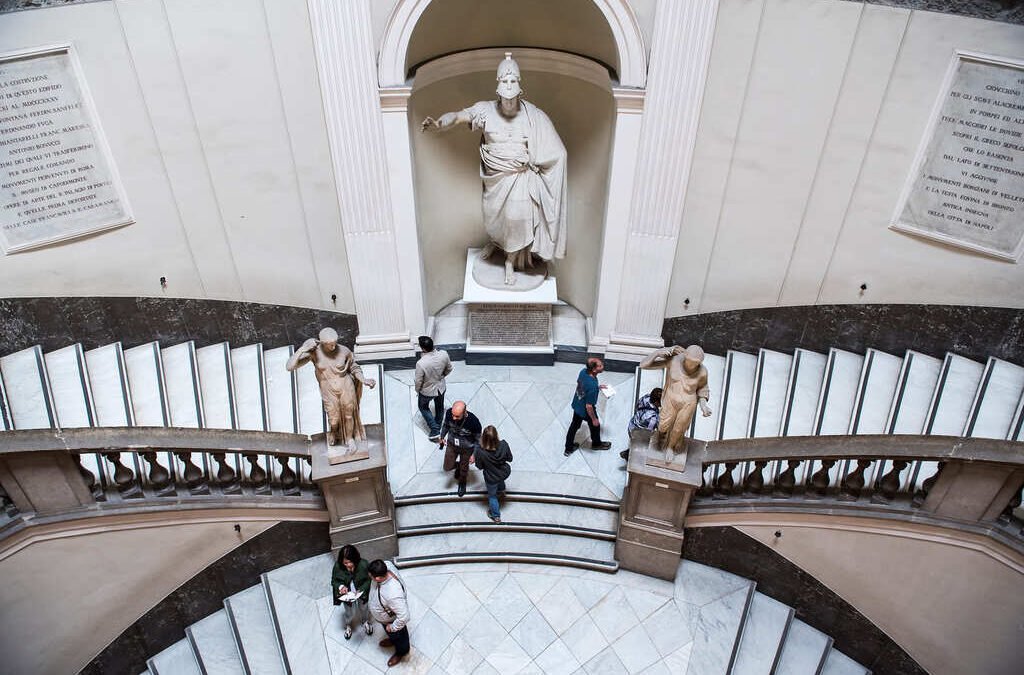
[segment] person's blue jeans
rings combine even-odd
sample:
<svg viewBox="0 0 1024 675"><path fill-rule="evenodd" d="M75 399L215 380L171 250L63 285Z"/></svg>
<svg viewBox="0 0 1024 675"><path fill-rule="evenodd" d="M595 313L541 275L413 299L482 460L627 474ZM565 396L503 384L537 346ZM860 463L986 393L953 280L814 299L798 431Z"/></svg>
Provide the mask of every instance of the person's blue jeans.
<svg viewBox="0 0 1024 675"><path fill-rule="evenodd" d="M444 404L444 392L433 397L417 394L418 398L418 408L427 424L430 431L430 436L437 436L440 432L442 419L445 411ZM429 404L432 400L434 404L434 412L432 415L429 409Z"/></svg>
<svg viewBox="0 0 1024 675"><path fill-rule="evenodd" d="M505 491L506 487L505 482L503 481L497 483L485 483L488 498L489 510L488 516L494 518L500 518L500 508L497 493Z"/></svg>

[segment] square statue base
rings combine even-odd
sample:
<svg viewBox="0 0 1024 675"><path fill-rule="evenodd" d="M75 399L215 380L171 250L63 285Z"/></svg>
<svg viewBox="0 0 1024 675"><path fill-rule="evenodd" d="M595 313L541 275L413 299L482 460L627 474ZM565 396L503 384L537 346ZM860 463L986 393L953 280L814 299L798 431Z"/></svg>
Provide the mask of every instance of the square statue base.
<svg viewBox="0 0 1024 675"><path fill-rule="evenodd" d="M370 455L368 445L368 440L357 440L351 451L347 445L336 445L332 446L327 443L325 435L324 441L325 453L328 463L332 465L340 464L359 460L368 459Z"/></svg>
<svg viewBox="0 0 1024 675"><path fill-rule="evenodd" d="M556 279L548 276L537 286L528 290L511 290L483 286L474 278L473 269L481 249L470 248L467 254L462 301L467 304L468 315L466 339L466 362L481 364L550 364L554 362L554 346L552 338L552 306L558 303Z"/></svg>

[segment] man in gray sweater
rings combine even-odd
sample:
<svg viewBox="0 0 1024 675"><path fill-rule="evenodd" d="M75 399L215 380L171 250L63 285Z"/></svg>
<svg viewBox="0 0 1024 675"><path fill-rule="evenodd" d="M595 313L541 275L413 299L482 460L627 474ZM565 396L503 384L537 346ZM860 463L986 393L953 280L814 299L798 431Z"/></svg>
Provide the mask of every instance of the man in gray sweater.
<svg viewBox="0 0 1024 675"><path fill-rule="evenodd" d="M434 348L433 340L428 336L421 336L417 339L423 354L416 363L414 386L418 396L418 408L429 428L430 440L435 442L439 441L441 422L445 411L444 398L446 387L445 377L452 371L452 364L446 351ZM434 411L432 415L428 406L432 400L434 404Z"/></svg>

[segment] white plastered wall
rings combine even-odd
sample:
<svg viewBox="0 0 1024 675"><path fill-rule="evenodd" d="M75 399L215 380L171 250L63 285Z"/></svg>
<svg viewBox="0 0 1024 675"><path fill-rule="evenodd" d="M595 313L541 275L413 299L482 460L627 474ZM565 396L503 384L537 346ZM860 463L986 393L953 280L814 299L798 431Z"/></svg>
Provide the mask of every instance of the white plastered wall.
<svg viewBox="0 0 1024 675"><path fill-rule="evenodd" d="M116 0L0 14L0 51L64 43L74 44L137 222L120 229L34 251L0 257L0 296L162 296L236 300L355 311L305 0ZM160 288L159 277L167 278L167 289Z"/></svg>
<svg viewBox="0 0 1024 675"><path fill-rule="evenodd" d="M844 303L926 303L1024 307L1024 262L1015 265L902 234L888 228L955 48L1024 58L1024 26L838 0L721 0L711 62L666 316L756 307Z"/></svg>
<svg viewBox="0 0 1024 675"><path fill-rule="evenodd" d="M493 73L476 73L438 82L413 92L409 107L413 150L421 257L423 261L427 312L432 314L462 297L466 250L470 246L481 246L488 241L482 223L479 165L479 134L462 125L438 135L421 133L417 126L422 117L465 108L477 101L493 99L495 84ZM551 267L557 278L559 297L587 315L592 315L596 294L614 109L611 93L583 81L551 74L523 71L523 86L528 99L550 116L568 151L568 255Z"/></svg>

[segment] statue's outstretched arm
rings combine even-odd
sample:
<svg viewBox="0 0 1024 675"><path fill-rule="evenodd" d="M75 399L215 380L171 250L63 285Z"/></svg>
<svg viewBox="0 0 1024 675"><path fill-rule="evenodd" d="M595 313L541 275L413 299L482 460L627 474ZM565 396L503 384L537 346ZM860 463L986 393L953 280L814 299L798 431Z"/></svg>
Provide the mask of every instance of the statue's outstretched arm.
<svg viewBox="0 0 1024 675"><path fill-rule="evenodd" d="M291 355L286 363L286 370L293 371L310 361L312 357L310 353L320 344L316 338L308 339Z"/></svg>
<svg viewBox="0 0 1024 675"><path fill-rule="evenodd" d="M646 369L657 368L665 368L671 359L676 353L676 347L667 347L657 349L649 354L640 364L640 368Z"/></svg>
<svg viewBox="0 0 1024 675"><path fill-rule="evenodd" d="M446 130L458 124L469 124L472 118L470 114L466 109L454 112L449 112L445 113L436 119L429 116L424 119L421 124L421 131L441 131Z"/></svg>

